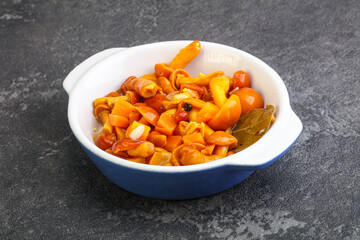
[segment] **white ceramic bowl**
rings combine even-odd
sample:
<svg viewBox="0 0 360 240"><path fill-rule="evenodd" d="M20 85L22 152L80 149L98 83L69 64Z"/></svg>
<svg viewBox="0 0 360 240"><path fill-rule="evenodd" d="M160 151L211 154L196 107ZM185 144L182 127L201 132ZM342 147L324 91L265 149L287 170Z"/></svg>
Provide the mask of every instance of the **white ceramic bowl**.
<svg viewBox="0 0 360 240"><path fill-rule="evenodd" d="M138 194L156 198L171 199L185 199L201 197L219 192L239 183L247 177L255 170L264 168L282 156L294 143L302 131L302 123L290 107L289 96L283 81L273 69L257 58L245 52L231 47L209 42L201 42L202 48L200 53L185 69L193 76L197 76L199 72L206 74L216 71L223 71L227 75L231 77L236 70L243 70L248 73L252 81L251 86L262 95L265 103L274 105L276 121L265 135L257 142L243 151L219 160L198 165L175 167L155 166L136 163L119 158L109 154L96 147L92 139L92 129L98 125L93 115L93 100L119 88L124 81L131 75L139 76L154 72L154 64L159 63L169 63L179 50L189 44L192 41L173 41L149 44L128 48L114 48L103 51L87 59L73 70L64 81L63 86L69 95L68 118L72 131L85 151L93 161L108 178L121 187Z"/></svg>

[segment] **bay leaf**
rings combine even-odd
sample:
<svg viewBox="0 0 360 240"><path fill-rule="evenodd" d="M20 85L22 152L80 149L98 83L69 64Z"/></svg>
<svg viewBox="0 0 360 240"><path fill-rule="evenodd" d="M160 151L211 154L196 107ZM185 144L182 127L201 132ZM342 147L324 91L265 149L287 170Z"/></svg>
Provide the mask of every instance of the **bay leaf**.
<svg viewBox="0 0 360 240"><path fill-rule="evenodd" d="M265 108L255 109L241 116L237 124L233 127L232 134L238 140L238 144L234 150L236 152L240 151L250 146L260 139L267 131L270 127L271 121L275 108L273 105L267 105Z"/></svg>

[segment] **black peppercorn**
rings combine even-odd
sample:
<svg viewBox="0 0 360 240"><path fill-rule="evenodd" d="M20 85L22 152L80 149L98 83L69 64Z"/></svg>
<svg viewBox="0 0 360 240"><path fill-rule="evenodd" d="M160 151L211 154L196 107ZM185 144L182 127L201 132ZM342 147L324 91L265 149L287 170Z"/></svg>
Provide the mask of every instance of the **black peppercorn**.
<svg viewBox="0 0 360 240"><path fill-rule="evenodd" d="M188 103L185 103L183 107L184 110L186 111L190 111L192 109L192 105Z"/></svg>

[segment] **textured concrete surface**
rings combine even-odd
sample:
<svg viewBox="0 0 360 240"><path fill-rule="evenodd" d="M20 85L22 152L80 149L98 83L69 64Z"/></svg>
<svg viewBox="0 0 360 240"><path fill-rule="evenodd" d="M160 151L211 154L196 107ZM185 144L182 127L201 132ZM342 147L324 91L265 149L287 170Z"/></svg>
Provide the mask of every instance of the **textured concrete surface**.
<svg viewBox="0 0 360 240"><path fill-rule="evenodd" d="M0 5L0 123L1 127L0 150L0 239L360 239L360 147L360 83L360 1L191 1L69 1L1 0ZM115 186L102 175L83 152L72 134L67 121L67 95L62 87L62 82L68 72L89 56L106 48L131 46L152 42L177 39L196 39L221 43L242 49L262 59L276 70L283 79L288 88L293 109L303 121L304 130L294 147L279 160L265 169L256 172L242 183L220 194L192 201L166 201L150 199L132 194Z"/></svg>

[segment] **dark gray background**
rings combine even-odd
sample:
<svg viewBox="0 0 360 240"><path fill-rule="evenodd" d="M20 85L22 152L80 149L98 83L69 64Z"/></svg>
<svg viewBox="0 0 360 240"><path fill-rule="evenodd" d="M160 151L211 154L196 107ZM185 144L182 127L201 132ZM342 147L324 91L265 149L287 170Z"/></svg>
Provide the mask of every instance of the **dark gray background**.
<svg viewBox="0 0 360 240"><path fill-rule="evenodd" d="M359 95L360 47L360 1L257 1L100 1L41 1L1 0L0 5L0 113L1 117L0 162L0 238L7 239L248 239L360 239L359 205L360 195L360 119ZM62 87L62 81L73 68L91 55L107 48L132 46L147 43L178 39L197 39L225 44L247 51L263 60L276 70L285 82L289 92L292 106L304 124L303 133L291 150L271 166L256 172L242 183L222 193L201 199L185 201L167 201L150 199L135 195L119 188L104 177L84 153L72 134L67 121L67 95Z"/></svg>

